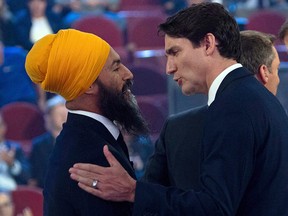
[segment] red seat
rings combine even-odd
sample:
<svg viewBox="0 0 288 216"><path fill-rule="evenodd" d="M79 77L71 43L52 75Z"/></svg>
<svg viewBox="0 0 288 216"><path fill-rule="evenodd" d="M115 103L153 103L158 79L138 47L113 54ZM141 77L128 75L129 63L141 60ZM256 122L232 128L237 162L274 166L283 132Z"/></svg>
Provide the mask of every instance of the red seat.
<svg viewBox="0 0 288 216"><path fill-rule="evenodd" d="M37 106L33 104L25 102L15 102L2 106L1 111L3 118L6 123L7 127L6 138L9 139L18 141L25 140L30 140L37 136L41 135L46 131L44 119L43 114Z"/></svg>
<svg viewBox="0 0 288 216"><path fill-rule="evenodd" d="M43 216L43 198L42 189L38 188L21 185L22 186L19 186L11 193L15 208L15 215L22 214L24 208L28 207L31 209L33 216Z"/></svg>
<svg viewBox="0 0 288 216"><path fill-rule="evenodd" d="M162 7L157 0L122 0L120 6L120 10L141 10L154 9L156 7Z"/></svg>
<svg viewBox="0 0 288 216"><path fill-rule="evenodd" d="M116 24L116 23L109 19L103 16L87 16L82 18L81 18L73 23L71 27L78 30L90 33L92 33L102 38L108 42L113 48L116 47L122 47L124 44L124 36L122 31Z"/></svg>
<svg viewBox="0 0 288 216"><path fill-rule="evenodd" d="M146 120L148 124L150 131L150 135L153 142L159 137L159 135L164 123L167 116L167 110L164 109L159 102L159 101L156 96L153 96L149 97L136 97L138 104L143 116Z"/></svg>
<svg viewBox="0 0 288 216"><path fill-rule="evenodd" d="M108 42L115 50L120 56L121 58L122 63L126 64L130 63L130 58L129 54L124 45L125 44L123 31L116 25L116 23L109 19L103 16L89 16L81 18L73 23L71 27L78 30L94 34L102 38Z"/></svg>
<svg viewBox="0 0 288 216"><path fill-rule="evenodd" d="M134 83L132 87L132 93L136 95L151 95L162 94L167 95L167 78L164 74L164 73L159 72L159 71L163 70L159 68L155 68L151 66L139 65L133 65L129 67L130 71L132 72L134 77L133 80Z"/></svg>
<svg viewBox="0 0 288 216"><path fill-rule="evenodd" d="M246 29L249 30L255 30L276 35L278 35L281 26L285 21L285 15L273 10L260 10L255 12L248 17L248 22L246 25Z"/></svg>
<svg viewBox="0 0 288 216"><path fill-rule="evenodd" d="M130 47L134 47L135 50L148 49L155 49L164 48L164 37L158 35L158 25L164 21L166 17L162 16L147 16L145 17L140 17L133 19L127 19L127 41Z"/></svg>

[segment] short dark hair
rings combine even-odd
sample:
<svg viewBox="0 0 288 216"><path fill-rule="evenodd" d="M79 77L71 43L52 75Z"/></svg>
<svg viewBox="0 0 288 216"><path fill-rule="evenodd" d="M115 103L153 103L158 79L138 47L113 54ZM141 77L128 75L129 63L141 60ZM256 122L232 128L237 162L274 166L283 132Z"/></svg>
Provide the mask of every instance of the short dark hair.
<svg viewBox="0 0 288 216"><path fill-rule="evenodd" d="M278 35L279 38L283 41L285 36L288 34L288 21L287 19L283 25L282 25Z"/></svg>
<svg viewBox="0 0 288 216"><path fill-rule="evenodd" d="M275 36L271 34L267 34L262 32L250 30L245 30L247 31L243 31L239 34L241 35L242 53L240 63L245 67L251 72L256 75L259 71L259 67L264 64L265 65L270 69L275 56L273 49L274 42L276 38Z"/></svg>
<svg viewBox="0 0 288 216"><path fill-rule="evenodd" d="M159 33L164 33L171 37L180 38L185 38L189 39L194 47L199 47L201 42L204 38L207 33L212 33L215 37L218 43L217 47L221 56L239 61L241 53L241 48L240 33L238 25L234 18L229 13L221 4L208 2L198 4L193 4L189 7L182 10L172 16L167 18L165 22L159 25Z"/></svg>

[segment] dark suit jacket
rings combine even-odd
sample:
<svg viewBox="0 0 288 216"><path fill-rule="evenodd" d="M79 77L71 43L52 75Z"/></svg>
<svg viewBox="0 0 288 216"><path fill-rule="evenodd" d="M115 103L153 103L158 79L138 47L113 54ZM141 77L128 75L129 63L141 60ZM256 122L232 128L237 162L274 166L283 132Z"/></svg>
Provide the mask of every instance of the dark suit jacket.
<svg viewBox="0 0 288 216"><path fill-rule="evenodd" d="M103 153L103 146L108 144L109 148L113 154L131 176L135 178L134 171L129 161L127 148L123 145L117 142L103 124L91 118L86 116L68 113L67 122L63 125L63 129L57 138L49 163L48 171L44 188L44 215L49 216L98 216L102 215L109 216L123 216L131 214L131 203L125 202L115 202L105 201L90 194L79 188L76 181L72 180L68 171L74 164L79 162L96 164L107 167L109 165Z"/></svg>
<svg viewBox="0 0 288 216"><path fill-rule="evenodd" d="M141 182L137 182L134 209L134 215L210 215L265 216L288 216L288 144L288 119L284 110L279 101L244 68L238 68L226 76L218 89L215 100L209 107L206 117L202 144L200 177L201 191L190 190L185 192L179 189Z"/></svg>
<svg viewBox="0 0 288 216"><path fill-rule="evenodd" d="M30 155L31 177L33 179L37 181L37 186L43 188L44 184L44 181L47 170L49 158L54 146L55 140L55 139L50 132L47 132L33 139L32 144L32 150Z"/></svg>
<svg viewBox="0 0 288 216"><path fill-rule="evenodd" d="M155 144L155 149L154 153L147 163L145 173L141 180L149 182L156 183L167 186L174 186L181 189L199 189L200 185L200 161L202 137L203 137L204 119L207 110L207 106L201 106L203 107L194 108L170 117L165 123L158 139Z"/></svg>

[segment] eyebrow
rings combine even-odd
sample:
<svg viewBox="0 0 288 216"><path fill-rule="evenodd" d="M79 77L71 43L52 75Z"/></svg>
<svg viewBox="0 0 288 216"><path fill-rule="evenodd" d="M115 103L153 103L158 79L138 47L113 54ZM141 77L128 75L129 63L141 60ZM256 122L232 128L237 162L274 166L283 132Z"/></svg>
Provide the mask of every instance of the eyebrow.
<svg viewBox="0 0 288 216"><path fill-rule="evenodd" d="M165 51L165 55L169 55L173 53L174 52L176 52L174 51L178 49L179 51L179 47L177 46L173 46L169 48Z"/></svg>
<svg viewBox="0 0 288 216"><path fill-rule="evenodd" d="M165 53L166 55L171 54L171 53L173 49L173 47L170 48L166 50L165 49Z"/></svg>
<svg viewBox="0 0 288 216"><path fill-rule="evenodd" d="M118 65L122 62L121 61L120 59L117 59L113 61L111 65L112 68L114 65Z"/></svg>

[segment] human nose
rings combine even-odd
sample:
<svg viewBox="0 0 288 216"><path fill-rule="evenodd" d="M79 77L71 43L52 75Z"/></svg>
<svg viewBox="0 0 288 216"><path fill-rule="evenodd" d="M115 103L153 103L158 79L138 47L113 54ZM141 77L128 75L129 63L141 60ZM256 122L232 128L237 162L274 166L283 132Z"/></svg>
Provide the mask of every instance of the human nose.
<svg viewBox="0 0 288 216"><path fill-rule="evenodd" d="M172 59L168 58L167 57L166 69L166 73L167 75L171 75L171 74L175 73L176 69L176 67Z"/></svg>
<svg viewBox="0 0 288 216"><path fill-rule="evenodd" d="M131 71L125 66L123 64L124 74L124 80L129 80L133 79L133 75Z"/></svg>

